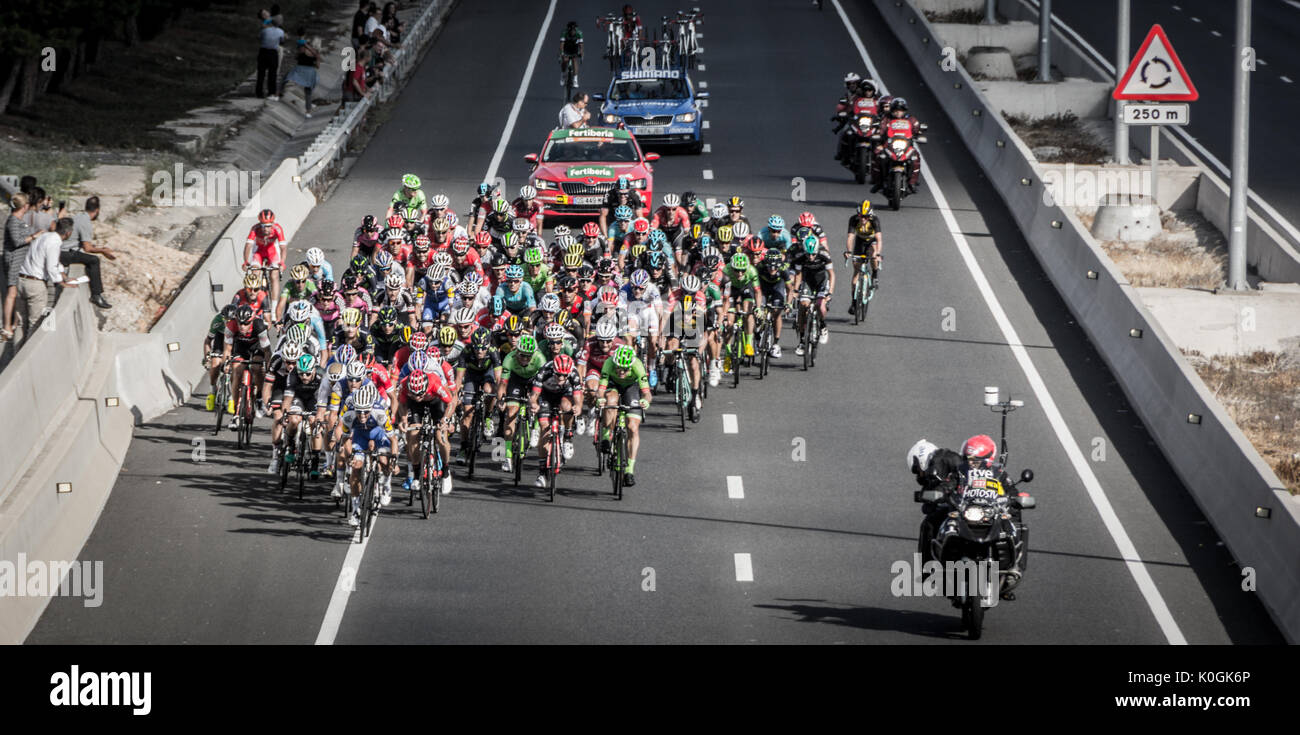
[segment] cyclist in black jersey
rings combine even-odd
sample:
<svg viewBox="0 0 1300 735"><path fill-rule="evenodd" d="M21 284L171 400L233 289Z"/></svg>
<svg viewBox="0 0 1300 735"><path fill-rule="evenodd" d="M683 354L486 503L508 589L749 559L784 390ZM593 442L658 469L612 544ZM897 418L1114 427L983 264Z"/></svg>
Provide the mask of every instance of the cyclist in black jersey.
<svg viewBox="0 0 1300 735"><path fill-rule="evenodd" d="M872 203L868 200L862 200L857 212L849 219L844 257L847 258L851 255L863 256L872 255L872 288L878 287L880 266L883 246L883 237L881 227L878 219L872 210ZM856 289L858 278L857 270L855 268L851 288ZM850 303L849 314L854 310Z"/></svg>

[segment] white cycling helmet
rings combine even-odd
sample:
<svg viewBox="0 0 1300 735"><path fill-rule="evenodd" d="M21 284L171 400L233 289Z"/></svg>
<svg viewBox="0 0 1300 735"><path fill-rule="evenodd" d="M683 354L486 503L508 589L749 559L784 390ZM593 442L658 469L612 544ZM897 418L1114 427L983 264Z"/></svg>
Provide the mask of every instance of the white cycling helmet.
<svg viewBox="0 0 1300 735"><path fill-rule="evenodd" d="M597 323L595 329L595 334L598 339L605 340L612 340L617 336L618 330L613 318L602 318Z"/></svg>
<svg viewBox="0 0 1300 735"><path fill-rule="evenodd" d="M306 253L306 261L310 266L319 267L325 264L326 260L323 252L320 248L312 247Z"/></svg>
<svg viewBox="0 0 1300 735"><path fill-rule="evenodd" d="M454 312L452 319L453 323L457 325L464 325L474 322L475 312L471 307L462 307Z"/></svg>
<svg viewBox="0 0 1300 735"><path fill-rule="evenodd" d="M288 308L288 317L290 322L298 323L307 321L311 317L312 306L307 300L298 300L291 303Z"/></svg>
<svg viewBox="0 0 1300 735"><path fill-rule="evenodd" d="M364 364L358 360L354 360L347 365L347 375L348 379L364 379L366 376L366 369Z"/></svg>
<svg viewBox="0 0 1300 735"><path fill-rule="evenodd" d="M298 358L302 356L303 352L303 346L299 343L290 341L285 343L281 350L281 356L285 362L291 364L297 361Z"/></svg>
<svg viewBox="0 0 1300 735"><path fill-rule="evenodd" d="M907 457L907 465L908 471L914 473L928 470L934 454L938 449L936 445L922 438L914 444L908 452Z"/></svg>
<svg viewBox="0 0 1300 735"><path fill-rule="evenodd" d="M553 233L556 238L571 234L571 228L567 225L562 224L554 226Z"/></svg>
<svg viewBox="0 0 1300 735"><path fill-rule="evenodd" d="M560 307L560 301L558 295L551 293L547 293L542 296L538 303L538 309L544 312L550 313L554 313L558 311Z"/></svg>
<svg viewBox="0 0 1300 735"><path fill-rule="evenodd" d="M561 325L552 323L553 324L548 325L544 331L544 338L548 340L560 340L567 336L567 331Z"/></svg>
<svg viewBox="0 0 1300 735"><path fill-rule="evenodd" d="M405 276L402 272L394 270L387 275L385 283L389 289L398 289L405 285Z"/></svg>
<svg viewBox="0 0 1300 735"><path fill-rule="evenodd" d="M743 221L732 224L732 234L734 239L742 239L746 237L750 234L750 228L748 224Z"/></svg>
<svg viewBox="0 0 1300 735"><path fill-rule="evenodd" d="M444 194L437 194L431 198L429 203L431 208L444 209L449 208L449 198Z"/></svg>
<svg viewBox="0 0 1300 735"><path fill-rule="evenodd" d="M675 208L681 205L681 196L675 193L669 193L664 195L663 200L663 206L670 208Z"/></svg>
<svg viewBox="0 0 1300 735"><path fill-rule="evenodd" d="M524 185L519 189L520 197L525 200L531 200L537 197L537 189L530 185Z"/></svg>
<svg viewBox="0 0 1300 735"><path fill-rule="evenodd" d="M364 411L372 409L379 401L378 389L373 384L368 384L360 387L353 395L353 399L354 407L360 411Z"/></svg>
<svg viewBox="0 0 1300 735"><path fill-rule="evenodd" d="M726 204L722 203L715 203L710 211L713 218L720 219L727 217L728 213L728 208Z"/></svg>
<svg viewBox="0 0 1300 735"><path fill-rule="evenodd" d="M444 250L436 253L433 257L431 262L436 265L450 266L453 262L452 255Z"/></svg>

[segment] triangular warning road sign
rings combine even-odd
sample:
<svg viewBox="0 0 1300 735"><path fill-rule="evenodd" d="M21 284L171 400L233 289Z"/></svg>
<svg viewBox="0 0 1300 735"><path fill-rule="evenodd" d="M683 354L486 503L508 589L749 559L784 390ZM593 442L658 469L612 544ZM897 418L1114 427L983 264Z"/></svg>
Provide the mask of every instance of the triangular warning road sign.
<svg viewBox="0 0 1300 735"><path fill-rule="evenodd" d="M1117 100L1189 101L1197 100L1199 95L1161 26L1157 24L1152 26L1128 68L1118 83L1112 97Z"/></svg>

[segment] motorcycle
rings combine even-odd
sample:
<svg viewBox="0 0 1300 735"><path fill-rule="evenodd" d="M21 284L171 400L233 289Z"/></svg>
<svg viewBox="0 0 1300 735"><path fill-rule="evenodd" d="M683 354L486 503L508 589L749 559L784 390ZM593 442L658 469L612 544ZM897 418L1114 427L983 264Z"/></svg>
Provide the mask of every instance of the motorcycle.
<svg viewBox="0 0 1300 735"><path fill-rule="evenodd" d="M1017 483L1008 481L1004 470L1008 457L1006 446L1006 415L1024 404L1020 400L997 401L994 393L994 402L985 401L994 410L1002 413L1002 461L988 468L966 468L958 481L940 489L917 491L917 502L943 503L951 510L939 525L929 543L930 557L941 565L945 579L958 582L944 591L954 606L960 609L962 626L973 641L981 637L985 612L995 593L1004 599L1014 599L1012 592L1021 581L1028 550L1028 527L1019 521L1020 512L1036 507L1035 498L1015 492L1017 485L1031 483L1035 476L1031 469L1023 470ZM996 581L985 573L997 571ZM949 569L958 572L949 578Z"/></svg>
<svg viewBox="0 0 1300 735"><path fill-rule="evenodd" d="M909 182L919 173L920 157L916 144L928 142L925 135L915 135L911 121L903 119L887 120L872 140L879 145L877 173L884 178L883 188L891 208L895 211L899 210L902 199L913 191ZM928 128L924 123L914 127L923 134Z"/></svg>
<svg viewBox="0 0 1300 735"><path fill-rule="evenodd" d="M864 184L871 171L873 142L879 117L876 99L859 98L854 101L852 110L842 110L837 113L836 118L838 125L837 130L848 126L842 135L840 144L841 164L853 171L856 184Z"/></svg>

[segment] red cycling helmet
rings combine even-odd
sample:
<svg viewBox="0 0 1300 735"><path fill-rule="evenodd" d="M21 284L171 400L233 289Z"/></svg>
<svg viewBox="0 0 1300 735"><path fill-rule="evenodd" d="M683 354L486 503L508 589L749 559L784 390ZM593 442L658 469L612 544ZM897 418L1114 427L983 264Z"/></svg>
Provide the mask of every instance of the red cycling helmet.
<svg viewBox="0 0 1300 735"><path fill-rule="evenodd" d="M798 222L800 226L811 228L816 224L816 219L812 212L806 211L799 215Z"/></svg>
<svg viewBox="0 0 1300 735"><path fill-rule="evenodd" d="M600 292L599 296L603 304L610 307L615 307L618 303L619 297L619 293L617 290L610 288L602 288Z"/></svg>
<svg viewBox="0 0 1300 735"><path fill-rule="evenodd" d="M650 226L649 221L644 218L637 218L633 223L633 228L636 233L644 235L649 232Z"/></svg>
<svg viewBox="0 0 1300 735"><path fill-rule="evenodd" d="M396 214L396 213L387 218L387 224L389 228L402 228L405 226L406 222L405 218L400 214Z"/></svg>
<svg viewBox="0 0 1300 735"><path fill-rule="evenodd" d="M273 211L269 209L264 209L259 214L258 221L263 224L269 224L275 222L275 215Z"/></svg>
<svg viewBox="0 0 1300 735"><path fill-rule="evenodd" d="M407 386L410 393L415 396L422 396L427 392L428 386L428 375L421 371L416 371L410 375L407 382Z"/></svg>
<svg viewBox="0 0 1300 735"><path fill-rule="evenodd" d="M571 374L574 368L574 362L572 357L565 354L559 354L554 359L554 368L557 375L563 376L567 376Z"/></svg>
<svg viewBox="0 0 1300 735"><path fill-rule="evenodd" d="M977 460L989 465L997 459L997 448L993 439L987 435L975 435L966 440L962 447L962 455L968 460Z"/></svg>
<svg viewBox="0 0 1300 735"><path fill-rule="evenodd" d="M414 250L421 251L428 250L431 246L430 238L426 235L419 235L415 238L414 245Z"/></svg>
<svg viewBox="0 0 1300 735"><path fill-rule="evenodd" d="M598 223L594 222L588 222L583 227L582 231L584 236L590 238L599 237L600 231Z"/></svg>
<svg viewBox="0 0 1300 735"><path fill-rule="evenodd" d="M457 237L452 243L451 248L453 253L458 256L463 256L467 254L470 246L467 237Z"/></svg>
<svg viewBox="0 0 1300 735"><path fill-rule="evenodd" d="M491 234L485 231L480 231L475 234L475 244L480 247L491 246Z"/></svg>
<svg viewBox="0 0 1300 735"><path fill-rule="evenodd" d="M442 353L440 347L436 344L430 343L427 347L425 351L431 360L442 360Z"/></svg>
<svg viewBox="0 0 1300 735"><path fill-rule="evenodd" d="M424 351L428 345L428 335L421 331L412 334L409 341L409 345L412 351L415 352Z"/></svg>

